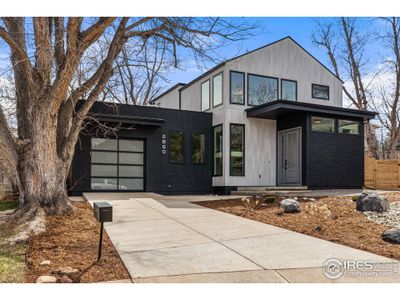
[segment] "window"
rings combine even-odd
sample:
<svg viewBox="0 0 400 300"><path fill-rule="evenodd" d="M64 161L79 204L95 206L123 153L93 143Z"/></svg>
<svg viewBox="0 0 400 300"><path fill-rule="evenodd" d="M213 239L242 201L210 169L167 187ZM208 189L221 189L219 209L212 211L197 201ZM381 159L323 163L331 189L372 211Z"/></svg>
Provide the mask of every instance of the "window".
<svg viewBox="0 0 400 300"><path fill-rule="evenodd" d="M335 119L312 116L311 121L312 119L312 131L319 132L325 132L334 133L335 131Z"/></svg>
<svg viewBox="0 0 400 300"><path fill-rule="evenodd" d="M244 104L245 77L244 73L234 71L230 71L230 103L237 104Z"/></svg>
<svg viewBox="0 0 400 300"><path fill-rule="evenodd" d="M296 101L297 99L297 82L292 80L281 79L281 99L285 100Z"/></svg>
<svg viewBox="0 0 400 300"><path fill-rule="evenodd" d="M170 132L169 149L169 161L172 163L184 163L184 136L183 132L172 132L171 134Z"/></svg>
<svg viewBox="0 0 400 300"><path fill-rule="evenodd" d="M197 164L202 164L204 163L205 151L205 135L200 133L192 133L192 140L191 144L192 148L192 163Z"/></svg>
<svg viewBox="0 0 400 300"><path fill-rule="evenodd" d="M223 102L223 77L222 73L219 74L213 77L213 105L214 107L222 104Z"/></svg>
<svg viewBox="0 0 400 300"><path fill-rule="evenodd" d="M248 77L248 105L258 105L266 103L270 101L277 100L278 98L278 79L269 77L249 74Z"/></svg>
<svg viewBox="0 0 400 300"><path fill-rule="evenodd" d="M110 139L96 138L91 138L91 190L131 190L140 191L144 189L144 140L138 140Z"/></svg>
<svg viewBox="0 0 400 300"><path fill-rule="evenodd" d="M244 125L235 124L231 124L230 127L230 176L244 176L244 160L245 138Z"/></svg>
<svg viewBox="0 0 400 300"><path fill-rule="evenodd" d="M223 162L223 131L222 124L214 127L213 132L213 176L222 176Z"/></svg>
<svg viewBox="0 0 400 300"><path fill-rule="evenodd" d="M339 133L348 134L353 134L358 135L359 133L360 128L360 124L358 121L344 120L339 119L338 122L338 131Z"/></svg>
<svg viewBox="0 0 400 300"><path fill-rule="evenodd" d="M207 81L202 83L201 86L201 110L204 111L209 109L210 107L210 82L208 79Z"/></svg>
<svg viewBox="0 0 400 300"><path fill-rule="evenodd" d="M325 100L329 100L329 86L320 85L316 84L312 84L312 98L320 99Z"/></svg>

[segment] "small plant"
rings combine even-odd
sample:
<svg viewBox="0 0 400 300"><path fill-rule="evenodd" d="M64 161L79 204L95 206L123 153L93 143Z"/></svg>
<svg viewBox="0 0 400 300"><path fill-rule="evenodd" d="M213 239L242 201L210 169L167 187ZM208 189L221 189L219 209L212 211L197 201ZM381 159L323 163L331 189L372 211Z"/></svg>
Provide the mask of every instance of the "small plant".
<svg viewBox="0 0 400 300"><path fill-rule="evenodd" d="M359 196L355 195L353 196L352 197L352 201L355 202L356 202Z"/></svg>
<svg viewBox="0 0 400 300"><path fill-rule="evenodd" d="M246 196L248 197L243 197L241 200L244 207L251 210L257 210L261 208L263 201L263 199L259 196Z"/></svg>
<svg viewBox="0 0 400 300"><path fill-rule="evenodd" d="M264 199L264 203L266 204L270 204L274 203L276 199L275 196L266 196Z"/></svg>

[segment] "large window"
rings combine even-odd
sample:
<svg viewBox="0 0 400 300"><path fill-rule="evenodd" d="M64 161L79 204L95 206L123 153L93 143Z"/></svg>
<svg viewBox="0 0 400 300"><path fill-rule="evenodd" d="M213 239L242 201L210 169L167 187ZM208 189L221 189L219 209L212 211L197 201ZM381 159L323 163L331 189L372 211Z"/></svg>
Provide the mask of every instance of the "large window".
<svg viewBox="0 0 400 300"><path fill-rule="evenodd" d="M276 78L269 77L257 75L249 74L248 77L248 105L258 105L266 103L270 101L277 100L278 98L278 79Z"/></svg>
<svg viewBox="0 0 400 300"><path fill-rule="evenodd" d="M359 133L360 128L360 124L358 121L346 120L339 119L338 122L338 131L339 133L348 134L353 134L358 135Z"/></svg>
<svg viewBox="0 0 400 300"><path fill-rule="evenodd" d="M297 82L292 80L281 79L281 99L285 100L296 101L297 99Z"/></svg>
<svg viewBox="0 0 400 300"><path fill-rule="evenodd" d="M244 104L245 77L244 73L240 72L232 71L230 73L230 103L237 104Z"/></svg>
<svg viewBox="0 0 400 300"><path fill-rule="evenodd" d="M169 161L173 163L184 163L184 136L183 132L172 132L170 133L169 146Z"/></svg>
<svg viewBox="0 0 400 300"><path fill-rule="evenodd" d="M193 164L202 164L204 163L205 151L205 135L201 133L192 133L192 139L191 143L192 149L192 157L191 159Z"/></svg>
<svg viewBox="0 0 400 300"><path fill-rule="evenodd" d="M230 176L244 176L245 172L244 168L245 164L244 154L245 148L245 129L244 125L236 124L231 124L230 127Z"/></svg>
<svg viewBox="0 0 400 300"><path fill-rule="evenodd" d="M334 133L335 131L335 119L331 118L326 118L322 117L312 116L311 120L312 124L311 123L312 131L317 132L323 132Z"/></svg>
<svg viewBox="0 0 400 300"><path fill-rule="evenodd" d="M223 129L222 124L214 127L213 132L213 176L222 176L223 162Z"/></svg>
<svg viewBox="0 0 400 300"><path fill-rule="evenodd" d="M201 84L201 110L204 111L208 110L210 107L210 81L208 80Z"/></svg>
<svg viewBox="0 0 400 300"><path fill-rule="evenodd" d="M110 139L96 138L91 138L91 190L144 190L144 140L138 140Z"/></svg>
<svg viewBox="0 0 400 300"><path fill-rule="evenodd" d="M325 100L329 100L329 86L314 84L312 84L312 98L320 99Z"/></svg>
<svg viewBox="0 0 400 300"><path fill-rule="evenodd" d="M222 73L219 74L213 77L213 105L214 107L222 104L223 102L223 77Z"/></svg>

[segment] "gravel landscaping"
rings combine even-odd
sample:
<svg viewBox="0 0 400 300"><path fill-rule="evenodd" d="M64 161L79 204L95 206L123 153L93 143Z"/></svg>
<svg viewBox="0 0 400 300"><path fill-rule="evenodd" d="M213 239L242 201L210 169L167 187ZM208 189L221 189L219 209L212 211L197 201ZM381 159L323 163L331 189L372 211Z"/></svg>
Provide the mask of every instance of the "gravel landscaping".
<svg viewBox="0 0 400 300"><path fill-rule="evenodd" d="M388 212L361 212L356 210L356 204L351 197L326 197L318 198L314 201L305 200L300 197L297 199L300 205L300 212L296 213L284 213L284 209L280 206L279 202L285 198L277 197L273 203L267 203L255 209L245 207L240 199L236 200L228 200L201 202L195 203L200 205L254 220L277 226L312 236L391 258L400 259L400 245L396 244L392 244L382 240L382 233L386 230L392 228L399 228L400 224L400 192L392 192L385 194L390 204L390 208Z"/></svg>

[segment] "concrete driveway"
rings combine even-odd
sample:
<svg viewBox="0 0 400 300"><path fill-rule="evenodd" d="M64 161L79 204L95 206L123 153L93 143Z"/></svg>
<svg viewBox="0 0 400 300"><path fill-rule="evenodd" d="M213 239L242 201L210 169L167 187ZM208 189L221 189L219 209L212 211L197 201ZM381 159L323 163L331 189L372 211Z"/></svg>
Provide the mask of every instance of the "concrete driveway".
<svg viewBox="0 0 400 300"><path fill-rule="evenodd" d="M98 201L107 201L114 206L114 222L105 225L105 229L120 255L134 282L345 282L400 282L398 262L384 257L308 236L277 227L202 207L189 201L216 200L221 197L196 196L168 197L150 193L87 193L83 196L91 203ZM384 263L397 271L397 277L393 274L360 276L342 276L336 280L328 279L323 273L323 264L330 258L345 260L364 260L377 264Z"/></svg>

